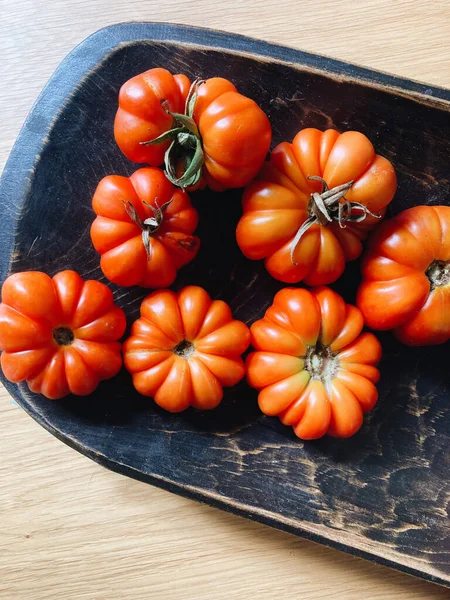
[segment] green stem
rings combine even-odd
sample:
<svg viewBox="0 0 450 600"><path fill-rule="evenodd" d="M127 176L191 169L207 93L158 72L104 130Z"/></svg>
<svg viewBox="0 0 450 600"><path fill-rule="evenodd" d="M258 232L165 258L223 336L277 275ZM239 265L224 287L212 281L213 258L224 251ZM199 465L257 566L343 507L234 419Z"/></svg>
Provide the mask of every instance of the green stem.
<svg viewBox="0 0 450 600"><path fill-rule="evenodd" d="M164 162L167 178L175 185L182 188L194 186L201 178L204 162L204 153L200 133L193 117L199 87L205 82L197 78L191 85L186 101L184 114L165 111L173 117L172 129L151 140L140 142L143 146L160 144L164 142L172 141L165 154Z"/></svg>

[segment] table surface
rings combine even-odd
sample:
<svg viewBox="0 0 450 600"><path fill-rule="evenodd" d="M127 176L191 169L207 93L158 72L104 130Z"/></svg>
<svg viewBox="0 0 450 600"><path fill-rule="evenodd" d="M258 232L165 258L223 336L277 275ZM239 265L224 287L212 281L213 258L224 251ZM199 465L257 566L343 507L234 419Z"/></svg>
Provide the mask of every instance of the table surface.
<svg viewBox="0 0 450 600"><path fill-rule="evenodd" d="M282 598L361 600L361 590L368 600L436 600L450 597L448 590L194 502L109 472L64 445L37 425L11 401L4 388L0 389L0 436L2 451L0 474L0 598L20 600L150 600L224 600L256 597L260 600ZM1 113L0 172L22 123L42 87L65 55L86 36L107 24L124 21L154 20L205 26L248 35L345 60L444 87L450 87L450 2L446 0L301 0L229 0L226 5L216 0L0 0L0 47Z"/></svg>

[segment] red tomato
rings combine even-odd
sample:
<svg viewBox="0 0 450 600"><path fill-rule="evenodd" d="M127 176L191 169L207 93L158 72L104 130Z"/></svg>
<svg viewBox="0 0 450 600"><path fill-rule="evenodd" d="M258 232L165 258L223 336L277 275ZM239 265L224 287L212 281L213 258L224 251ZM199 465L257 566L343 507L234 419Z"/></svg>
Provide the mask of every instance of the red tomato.
<svg viewBox="0 0 450 600"><path fill-rule="evenodd" d="M172 284L176 277L177 270L195 257L199 249L200 241L198 237L191 235L198 223L198 213L192 206L187 194L169 182L162 171L156 168L142 168L132 174L130 178L114 175L108 176L101 180L93 197L92 204L97 217L91 226L91 236L94 247L101 255L101 267L104 274L111 281L122 286L164 287Z"/></svg>
<svg viewBox="0 0 450 600"><path fill-rule="evenodd" d="M362 251L362 241L384 213L396 190L396 177L394 169L388 160L376 154L373 146L366 136L353 130L340 134L334 130L304 129L298 133L291 144L283 142L274 149L258 180L250 184L243 196L243 215L237 226L237 241L244 255L253 260L265 259L266 270L276 279L290 283L302 281L312 286L330 283L338 279L344 270L346 261L357 259Z"/></svg>
<svg viewBox="0 0 450 600"><path fill-rule="evenodd" d="M79 275L72 271L62 271L52 278L41 272L30 271L13 274L7 278L2 288L2 302L0 306L0 333L1 365L5 377L12 382L26 381L30 389L51 399L58 399L70 393L83 396L92 393L100 382L117 374L122 365L121 345L117 340L123 335L126 325L125 315L121 309L114 304L112 293L104 284L94 280L83 281Z"/></svg>
<svg viewBox="0 0 450 600"><path fill-rule="evenodd" d="M358 431L363 421L363 414L371 410L376 403L378 395L375 385L379 378L379 371L375 366L381 357L381 345L372 333L361 333L363 325L362 315L356 307L346 304L340 296L328 288L321 288L310 291L303 289L285 288L276 294L273 304L268 308L263 319L255 322L251 327L251 342L256 350L247 357L247 379L251 386L261 390L258 399L260 408L266 415L279 417L284 424L292 426L296 435L306 440L319 438L326 434L336 437L350 437Z"/></svg>
<svg viewBox="0 0 450 600"><path fill-rule="evenodd" d="M116 116L114 129L117 143L126 156L131 160L157 166L163 163L164 152L167 175L174 184L189 188L207 185L216 190L242 187L252 180L259 171L269 149L271 138L271 127L266 115L254 101L238 93L234 85L226 79L214 78L204 81L195 81L188 92L189 83L186 77L178 75L172 77L166 70L158 68L147 71L129 80L122 86L119 96L119 109Z"/></svg>
<svg viewBox="0 0 450 600"><path fill-rule="evenodd" d="M157 166L163 164L165 152L169 146L169 141L156 145L141 146L140 141L150 140L157 137L172 127L173 119L168 111L175 113L183 112L187 95L190 87L190 80L184 75L171 75L167 70L160 68L153 68L130 79L121 88L119 94L119 107L115 118L114 133L117 144L124 154L132 161Z"/></svg>
<svg viewBox="0 0 450 600"><path fill-rule="evenodd" d="M417 206L401 213L381 226L371 240L362 267L363 281L358 292L358 304L369 327L383 330L394 329L394 333L403 343L413 346L440 344L450 339L450 206Z"/></svg>
<svg viewBox="0 0 450 600"><path fill-rule="evenodd" d="M170 412L179 412L191 406L202 410L215 408L222 400L224 386L234 386L245 374L244 364L240 355L247 349L250 339L249 331L245 324L233 319L230 309L224 301L212 300L204 289L189 285L177 293L167 290L161 290L148 295L141 305L141 316L133 325L130 337L124 342L124 364L132 375L134 385L138 392L146 396L151 396L159 406Z"/></svg>

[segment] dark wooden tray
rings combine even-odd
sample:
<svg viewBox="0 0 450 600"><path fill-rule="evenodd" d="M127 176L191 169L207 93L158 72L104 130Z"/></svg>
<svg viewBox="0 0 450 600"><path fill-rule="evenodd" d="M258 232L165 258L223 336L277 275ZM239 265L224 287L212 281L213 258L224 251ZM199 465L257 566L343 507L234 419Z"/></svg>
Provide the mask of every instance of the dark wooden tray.
<svg viewBox="0 0 450 600"><path fill-rule="evenodd" d="M276 420L261 416L254 392L244 383L227 392L222 406L209 413L191 411L178 415L167 414L134 393L127 373L101 385L93 397L52 402L4 381L8 390L30 415L61 440L108 468L233 512L446 585L450 585L450 413L449 346L409 350L384 333L379 404L355 437L347 441L327 439L304 444ZM110 173L129 174L137 167L123 157L113 141L112 128L119 87L129 77L155 65L191 75L230 77L242 92L256 99L270 116L274 131L273 144L292 137L302 127L357 129L369 135L379 153L388 157L398 170L399 188L391 209L396 212L417 203L448 203L450 198L450 92L287 48L219 32L173 25L132 23L109 27L89 37L64 60L35 104L12 151L1 181L0 279L12 271L39 269L51 274L69 267L85 277L102 279L98 256L90 244L91 197L99 179ZM281 285L269 277L260 263L245 260L235 243L234 230L240 214L240 192L224 194L198 193L193 199L199 210L202 247L197 259L181 271L174 288L190 283L204 285L212 295L228 301L237 317L249 323L260 317ZM114 288L115 297L132 322L146 290ZM353 263L334 287L354 303L359 267Z"/></svg>

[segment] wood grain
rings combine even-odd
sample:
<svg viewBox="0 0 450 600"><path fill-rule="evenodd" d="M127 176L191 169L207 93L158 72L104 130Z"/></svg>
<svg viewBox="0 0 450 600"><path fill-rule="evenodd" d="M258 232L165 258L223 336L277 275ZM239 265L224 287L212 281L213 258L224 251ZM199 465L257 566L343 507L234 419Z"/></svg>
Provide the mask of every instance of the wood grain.
<svg viewBox="0 0 450 600"><path fill-rule="evenodd" d="M350 599L359 597L363 586L369 598L445 598L448 592L389 571L210 509L104 471L60 444L6 401L2 398L1 439L6 441L1 474L4 479L2 485L1 539L0 570L3 574L0 590L5 597L30 598L208 598L243 597L258 593L261 598L274 598L274 591L287 598L298 597L299 590L308 598L322 598L337 589L336 597ZM6 47L0 73L9 93L1 99L6 133L0 145L2 165L23 118L36 94L56 64L74 43L96 28L91 6L96 5L100 19L102 3L73 3L62 11L53 3L43 4L35 14L36 4L24 2L19 6L2 2L8 9L0 33L0 43ZM286 11L282 21L269 28L270 19L264 13L255 20L260 28L264 22L266 31L250 30L251 14L245 20L240 11L250 10L252 3L241 3L235 13L237 30L255 35L277 31L279 36L274 41L288 41L282 32L283 22L288 32L294 18L294 3L290 3L291 19ZM137 4L126 13L125 3L111 2L98 26L126 18L152 18L148 8L139 15L132 14ZM404 13L387 6L382 18L404 26L420 3L402 3ZM196 22L231 29L217 7L214 23L214 4ZM403 46L404 64L397 56L390 70L409 77L415 74L399 70L398 64L408 68L409 46ZM430 24L428 13L423 12L413 31L414 41L421 38L418 27L424 24L424 37ZM441 14L431 11L434 24L441 28L450 21L441 2ZM444 57L447 38L441 31L432 38ZM172 20L170 9L158 2L158 19ZM366 21L373 23L376 16L375 3L367 6ZM449 80L448 64L441 66L442 78ZM380 51L387 55L390 40L386 37ZM323 17L331 13L331 4L323 3ZM258 3L259 10L265 13L270 3ZM426 67L431 71L434 59L431 55ZM428 77L429 83L443 83ZM304 22L298 36L303 38ZM247 31L238 29L247 22ZM21 77L15 73L21 64ZM74 30L80 36L73 41ZM341 58L347 58L342 46ZM198 2L197 15L202 11Z"/></svg>
<svg viewBox="0 0 450 600"><path fill-rule="evenodd" d="M277 598L319 600L331 597L346 600L360 600L362 588L370 600L442 600L448 597L448 591L396 572L299 539L295 537L196 503L107 471L60 443L11 403L3 392L1 399L0 437L2 441L1 485L0 598L27 600L121 600L125 599L186 600L224 600L257 597L266 600Z"/></svg>

